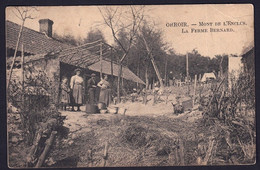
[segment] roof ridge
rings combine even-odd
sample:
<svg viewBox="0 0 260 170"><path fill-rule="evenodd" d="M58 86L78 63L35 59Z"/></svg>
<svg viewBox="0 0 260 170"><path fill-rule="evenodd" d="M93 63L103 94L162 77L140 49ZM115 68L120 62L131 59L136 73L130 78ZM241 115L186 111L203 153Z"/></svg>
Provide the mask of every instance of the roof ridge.
<svg viewBox="0 0 260 170"><path fill-rule="evenodd" d="M68 43L66 43L61 41L53 37L46 36L49 37L48 38L57 42L62 43L73 47L76 46ZM39 34L47 36L46 35L46 34L43 33L35 30L25 26L23 28L27 29L34 32ZM18 26L22 26L21 25L16 23L9 20L6 20L6 22L10 22L8 23L16 25Z"/></svg>

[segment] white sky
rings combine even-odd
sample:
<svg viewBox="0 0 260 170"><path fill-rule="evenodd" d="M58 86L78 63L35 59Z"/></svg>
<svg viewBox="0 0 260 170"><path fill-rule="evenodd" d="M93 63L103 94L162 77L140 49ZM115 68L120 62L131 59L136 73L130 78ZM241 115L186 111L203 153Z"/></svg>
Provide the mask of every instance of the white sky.
<svg viewBox="0 0 260 170"><path fill-rule="evenodd" d="M196 48L201 55L213 57L218 54L235 54L240 55L244 47L249 45L254 40L253 13L253 6L248 4L237 4L229 5L159 5L145 6L149 9L146 14L148 16L156 23L156 27L162 30L164 40L170 44L170 45L177 53L184 54L191 51ZM75 37L79 37L84 38L90 30L98 28L103 32L108 42L113 43L112 35L110 30L107 26L103 24L103 19L97 7L97 6L58 6L54 7L38 7L39 11L35 14L36 18L32 20L26 20L25 26L38 31L39 29L38 19L48 18L54 21L53 31L60 35L72 34ZM166 23L179 22L186 22L189 24L197 24L202 21L207 22L244 21L246 25L232 27L235 32L225 32L191 33L183 34L180 27L166 27ZM6 10L6 19L14 22L20 24L21 22L13 13L14 8L9 6ZM196 26L195 28L205 28ZM222 27L226 29L230 27Z"/></svg>

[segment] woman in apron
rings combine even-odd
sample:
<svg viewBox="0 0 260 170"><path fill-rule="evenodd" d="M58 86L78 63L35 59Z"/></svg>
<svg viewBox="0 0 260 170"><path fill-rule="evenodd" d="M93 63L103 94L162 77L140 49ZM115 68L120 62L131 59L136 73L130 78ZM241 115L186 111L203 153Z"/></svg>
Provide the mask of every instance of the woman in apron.
<svg viewBox="0 0 260 170"><path fill-rule="evenodd" d="M101 103L103 103L107 106L105 107L109 106L109 103L110 105L112 99L111 98L111 94L110 83L108 81L108 77L106 74L104 77L104 79L103 79L99 82L97 86L101 88L100 91L99 102Z"/></svg>
<svg viewBox="0 0 260 170"><path fill-rule="evenodd" d="M76 75L72 76L71 79L70 86L72 90L72 96L74 100L74 104L78 107L77 111L80 111L80 107L83 103L83 79L80 75L81 71L80 69L76 69L75 71ZM74 111L74 106L73 104L72 111Z"/></svg>

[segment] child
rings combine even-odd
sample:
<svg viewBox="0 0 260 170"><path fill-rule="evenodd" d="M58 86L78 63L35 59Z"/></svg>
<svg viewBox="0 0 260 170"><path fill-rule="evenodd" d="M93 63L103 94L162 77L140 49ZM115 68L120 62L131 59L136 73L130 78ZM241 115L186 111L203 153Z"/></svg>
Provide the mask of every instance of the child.
<svg viewBox="0 0 260 170"><path fill-rule="evenodd" d="M64 106L64 110L66 110L66 108L70 102L70 89L68 85L68 79L69 78L65 77L62 79L61 88L61 98L62 110Z"/></svg>

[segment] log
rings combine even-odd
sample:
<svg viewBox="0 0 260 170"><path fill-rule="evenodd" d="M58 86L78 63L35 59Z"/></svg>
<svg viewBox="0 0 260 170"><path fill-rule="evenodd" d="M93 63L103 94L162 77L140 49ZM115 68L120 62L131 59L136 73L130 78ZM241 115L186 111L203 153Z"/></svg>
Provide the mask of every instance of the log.
<svg viewBox="0 0 260 170"><path fill-rule="evenodd" d="M57 133L57 131L52 131L50 137L46 142L46 146L45 146L44 150L39 158L37 163L35 167L37 168L41 167L45 159L46 155L47 155L52 144L54 140L55 136Z"/></svg>
<svg viewBox="0 0 260 170"><path fill-rule="evenodd" d="M42 136L43 131L41 130L39 131L38 131L35 139L33 143L33 146L32 146L28 155L26 159L27 163L27 166L29 166L29 165L34 163L34 156L37 150L38 145L40 140Z"/></svg>

